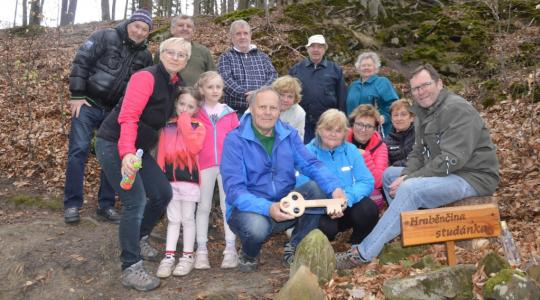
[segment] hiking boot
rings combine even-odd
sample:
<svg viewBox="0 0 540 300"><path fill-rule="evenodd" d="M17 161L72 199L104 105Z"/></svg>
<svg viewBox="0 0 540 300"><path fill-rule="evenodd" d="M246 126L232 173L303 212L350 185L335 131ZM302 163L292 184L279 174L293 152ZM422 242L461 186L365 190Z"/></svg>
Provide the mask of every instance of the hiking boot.
<svg viewBox="0 0 540 300"><path fill-rule="evenodd" d="M118 212L114 207L110 207L105 209L99 208L96 211L97 218L115 224L119 224L120 222L121 216Z"/></svg>
<svg viewBox="0 0 540 300"><path fill-rule="evenodd" d="M76 207L72 207L70 208L66 208L64 211L64 215L65 223L70 224L74 224L80 222L80 218L79 209Z"/></svg>
<svg viewBox="0 0 540 300"><path fill-rule="evenodd" d="M194 269L209 269L210 267L208 256L208 252L198 251L197 250L195 257Z"/></svg>
<svg viewBox="0 0 540 300"><path fill-rule="evenodd" d="M193 270L194 264L194 260L193 256L184 256L180 258L178 263L172 274L175 276L184 276L188 274Z"/></svg>
<svg viewBox="0 0 540 300"><path fill-rule="evenodd" d="M143 237L142 237L139 243L140 249L140 254L142 258L142 259L150 261L157 261L159 258L159 253L154 247L150 245L148 235Z"/></svg>
<svg viewBox="0 0 540 300"><path fill-rule="evenodd" d="M294 260L295 248L296 247L292 246L290 242L287 242L284 247L284 254L282 260L282 265L285 267L290 267Z"/></svg>
<svg viewBox="0 0 540 300"><path fill-rule="evenodd" d="M240 272L249 273L247 272L252 272L256 271L258 264L258 259L249 257L243 253L239 256L238 264L238 268Z"/></svg>
<svg viewBox="0 0 540 300"><path fill-rule="evenodd" d="M221 268L227 269L228 268L236 268L238 265L238 255L235 249L226 249L223 253L224 256L222 261Z"/></svg>
<svg viewBox="0 0 540 300"><path fill-rule="evenodd" d="M160 264L156 273L156 276L160 278L165 278L169 277L172 273L175 263L175 258L173 257L166 257L161 260Z"/></svg>
<svg viewBox="0 0 540 300"><path fill-rule="evenodd" d="M344 252L340 252L336 254L336 269L341 270L354 268L363 264L369 263L362 259L357 251L353 251L352 249L347 250L349 251Z"/></svg>
<svg viewBox="0 0 540 300"><path fill-rule="evenodd" d="M142 260L132 265L126 269L122 273L122 283L125 287L129 288L133 288L140 291L148 291L152 290L156 288L160 285L160 279L152 275L144 269Z"/></svg>

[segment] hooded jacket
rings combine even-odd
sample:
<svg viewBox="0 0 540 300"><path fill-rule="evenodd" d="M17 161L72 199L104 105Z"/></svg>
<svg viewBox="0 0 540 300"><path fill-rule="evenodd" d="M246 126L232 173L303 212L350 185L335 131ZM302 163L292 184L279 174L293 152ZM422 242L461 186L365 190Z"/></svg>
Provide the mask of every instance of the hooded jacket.
<svg viewBox="0 0 540 300"><path fill-rule="evenodd" d="M105 29L94 32L79 48L73 61L69 81L69 89L71 93L71 99L85 99L94 105L110 111L119 101L123 95L130 76L136 71L151 65L152 58L145 41L137 45L129 39L127 31L127 21L121 23L114 29Z"/></svg>
<svg viewBox="0 0 540 300"><path fill-rule="evenodd" d="M266 151L261 143L255 135L252 126L252 114L244 114L239 126L228 134L225 140L220 170L226 195L227 211L227 219L230 217L233 207L241 211L252 212L269 217L270 206L285 196L294 189L296 181L296 170L314 180L327 195L331 195L334 190L342 186L337 177L306 149L296 130L279 120L275 123L274 130L275 139L271 157Z"/></svg>
<svg viewBox="0 0 540 300"><path fill-rule="evenodd" d="M407 165L400 175L407 175L406 179L417 177L443 177L454 174L463 178L482 196L491 195L495 190L499 181L499 167L495 146L491 140L489 131L476 109L462 97L443 89L433 105L428 108L423 108L415 103L410 111L416 114L415 123L415 144L408 158Z"/></svg>

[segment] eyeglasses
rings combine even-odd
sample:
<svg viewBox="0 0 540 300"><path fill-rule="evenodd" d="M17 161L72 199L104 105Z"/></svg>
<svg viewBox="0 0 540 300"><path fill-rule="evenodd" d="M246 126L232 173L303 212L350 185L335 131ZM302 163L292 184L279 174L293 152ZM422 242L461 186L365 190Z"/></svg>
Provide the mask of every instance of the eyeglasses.
<svg viewBox="0 0 540 300"><path fill-rule="evenodd" d="M174 59L186 59L188 55L180 51L176 51L172 49L166 49L162 51L167 54L169 56Z"/></svg>
<svg viewBox="0 0 540 300"><path fill-rule="evenodd" d="M434 82L433 80L426 82L415 87L411 87L412 94L413 93L417 93L421 91L422 90L424 90L431 85L435 83Z"/></svg>
<svg viewBox="0 0 540 300"><path fill-rule="evenodd" d="M375 126L370 124L366 124L361 122L354 122L353 127L360 130L371 130L375 128Z"/></svg>

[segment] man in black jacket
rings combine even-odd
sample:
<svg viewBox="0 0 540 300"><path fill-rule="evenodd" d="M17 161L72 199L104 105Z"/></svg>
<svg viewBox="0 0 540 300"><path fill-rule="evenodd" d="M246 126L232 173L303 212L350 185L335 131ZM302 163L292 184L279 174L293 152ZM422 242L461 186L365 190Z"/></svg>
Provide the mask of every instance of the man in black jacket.
<svg viewBox="0 0 540 300"><path fill-rule="evenodd" d="M146 41L152 26L152 20L150 14L146 10L140 9L135 12L128 21L120 23L115 29L105 29L94 32L79 48L72 63L71 73L69 77L69 87L71 94L70 104L72 117L69 141L68 157L64 195L64 217L66 223L76 223L80 221L79 210L83 203L83 191L84 171L90 144L94 134L110 111L116 105L123 95L130 76L136 71L152 64L151 54L147 49ZM113 223L119 223L120 217L114 207L115 193L101 172L100 179L100 188L98 194L98 204L97 215Z"/></svg>

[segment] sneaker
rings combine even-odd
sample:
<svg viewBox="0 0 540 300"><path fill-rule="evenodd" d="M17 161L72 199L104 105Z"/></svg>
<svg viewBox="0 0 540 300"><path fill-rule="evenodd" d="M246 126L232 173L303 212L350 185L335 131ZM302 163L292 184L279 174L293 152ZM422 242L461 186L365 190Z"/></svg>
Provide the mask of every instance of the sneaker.
<svg viewBox="0 0 540 300"><path fill-rule="evenodd" d="M70 224L72 224L80 222L80 220L79 209L76 207L72 207L64 210L64 215L65 223Z"/></svg>
<svg viewBox="0 0 540 300"><path fill-rule="evenodd" d="M349 269L354 268L363 264L367 263L367 262L363 260L360 256L357 251L352 252L354 251L351 249L347 250L349 251L344 252L340 252L336 254L336 267L338 270Z"/></svg>
<svg viewBox="0 0 540 300"><path fill-rule="evenodd" d="M222 261L221 268L227 269L228 268L236 268L238 265L238 255L235 249L226 249L223 253L224 256Z"/></svg>
<svg viewBox="0 0 540 300"><path fill-rule="evenodd" d="M96 210L96 214L99 219L115 224L119 224L120 222L121 216L118 212L114 207L110 207L105 209L99 208Z"/></svg>
<svg viewBox="0 0 540 300"><path fill-rule="evenodd" d="M294 260L295 248L296 247L292 246L290 242L287 242L284 247L284 254L282 260L282 262L283 266L288 267L292 264Z"/></svg>
<svg viewBox="0 0 540 300"><path fill-rule="evenodd" d="M159 253L154 247L150 245L148 235L143 237L142 237L139 243L140 249L140 254L143 260L156 261L159 259Z"/></svg>
<svg viewBox="0 0 540 300"><path fill-rule="evenodd" d="M175 258L173 257L166 257L161 260L160 264L156 273L156 276L160 278L165 278L169 277L172 273L174 266L175 262Z"/></svg>
<svg viewBox="0 0 540 300"><path fill-rule="evenodd" d="M209 269L210 267L208 256L208 254L207 252L203 252L197 251L195 257L195 261L194 268L197 269Z"/></svg>
<svg viewBox="0 0 540 300"><path fill-rule="evenodd" d="M172 274L175 276L184 276L188 274L193 270L194 264L194 258L191 256L184 256L179 259L179 261Z"/></svg>
<svg viewBox="0 0 540 300"><path fill-rule="evenodd" d="M152 290L156 288L160 285L160 279L152 275L144 269L142 260L137 263L132 265L126 269L122 273L122 283L125 287L129 288L133 288L140 291L148 291Z"/></svg>
<svg viewBox="0 0 540 300"><path fill-rule="evenodd" d="M258 259L249 257L243 253L239 256L238 263L238 268L240 272L249 273L247 272L252 272L256 271L258 264Z"/></svg>

